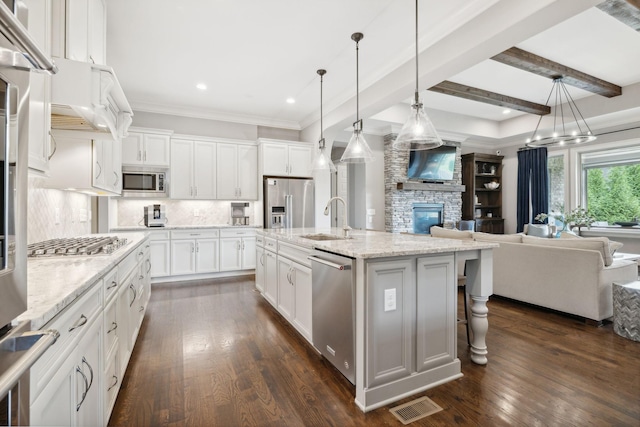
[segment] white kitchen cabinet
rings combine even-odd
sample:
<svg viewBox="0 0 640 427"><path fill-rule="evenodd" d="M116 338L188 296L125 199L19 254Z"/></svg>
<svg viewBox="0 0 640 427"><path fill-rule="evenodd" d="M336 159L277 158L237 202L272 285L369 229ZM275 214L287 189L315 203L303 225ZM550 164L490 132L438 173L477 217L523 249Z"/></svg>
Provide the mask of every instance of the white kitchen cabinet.
<svg viewBox="0 0 640 427"><path fill-rule="evenodd" d="M202 273L209 273L219 271L220 246L220 242L218 238L218 230L177 230L171 232L171 274L175 276Z"/></svg>
<svg viewBox="0 0 640 427"><path fill-rule="evenodd" d="M54 16L52 47L52 56L61 57L78 61L106 65L106 0L53 0Z"/></svg>
<svg viewBox="0 0 640 427"><path fill-rule="evenodd" d="M86 327L88 328L79 342L55 373L30 407L30 425L77 426L103 425L101 382L102 324L102 319L94 317Z"/></svg>
<svg viewBox="0 0 640 427"><path fill-rule="evenodd" d="M150 274L151 278L158 277L171 276L171 249L170 232L166 231L155 231L150 233L150 259L151 267Z"/></svg>
<svg viewBox="0 0 640 427"><path fill-rule="evenodd" d="M264 282L264 297L271 305L277 308L278 292L278 270L277 257L276 253L265 247Z"/></svg>
<svg viewBox="0 0 640 427"><path fill-rule="evenodd" d="M255 229L223 229L220 233L220 271L228 271L254 269L256 261Z"/></svg>
<svg viewBox="0 0 640 427"><path fill-rule="evenodd" d="M297 263L293 261L292 266L293 272L292 277L295 290L294 301L294 305L295 309L291 321L296 329L310 342L312 342L312 273L311 268Z"/></svg>
<svg viewBox="0 0 640 427"><path fill-rule="evenodd" d="M308 144L293 142L276 142L265 140L261 140L261 169L263 175L276 176L287 176L310 177L312 173L311 170L312 146Z"/></svg>
<svg viewBox="0 0 640 427"><path fill-rule="evenodd" d="M264 236L256 236L256 256L255 279L255 283L256 289L262 293L264 292L265 257L264 240Z"/></svg>
<svg viewBox="0 0 640 427"><path fill-rule="evenodd" d="M83 132L58 130L54 132L56 143L56 152L49 162L49 179L43 181L43 187L66 190L71 189L99 196L114 195L119 195L121 188L121 173L119 165L119 148L114 140L93 140L89 138Z"/></svg>
<svg viewBox="0 0 640 427"><path fill-rule="evenodd" d="M217 198L221 200L256 200L258 197L257 184L258 179L257 172L257 147L254 145L250 145L226 143L218 143L218 156L216 165L217 183Z"/></svg>
<svg viewBox="0 0 640 427"><path fill-rule="evenodd" d="M123 377L125 372L127 364L130 358L137 331L131 320L131 312L135 303L137 295L138 280L137 271L133 268L127 272L121 283L118 294L117 305L117 316L120 321L118 325L118 340L119 348L118 350L121 363L118 376Z"/></svg>
<svg viewBox="0 0 640 427"><path fill-rule="evenodd" d="M279 256L277 257L278 285L277 309L287 320L291 321L295 310L295 305L294 270L291 261L283 257Z"/></svg>
<svg viewBox="0 0 640 427"><path fill-rule="evenodd" d="M211 142L173 138L171 142L171 164L170 185L171 199L216 199L216 168L217 144Z"/></svg>
<svg viewBox="0 0 640 427"><path fill-rule="evenodd" d="M162 133L158 131L153 132L149 131L130 131L128 136L122 139L122 166L170 167L170 150L171 132Z"/></svg>
<svg viewBox="0 0 640 427"><path fill-rule="evenodd" d="M122 178L120 142L111 140L99 140L97 139L92 141L93 151L93 186L116 194L120 194L122 189Z"/></svg>
<svg viewBox="0 0 640 427"><path fill-rule="evenodd" d="M51 76L39 73L29 73L30 82L29 91L29 157L28 164L29 168L46 173L48 169L48 161L52 150L49 133L51 122L51 109L50 105L51 95ZM29 33L42 51L46 54L50 55L51 33L51 0L23 0L29 11L28 28Z"/></svg>

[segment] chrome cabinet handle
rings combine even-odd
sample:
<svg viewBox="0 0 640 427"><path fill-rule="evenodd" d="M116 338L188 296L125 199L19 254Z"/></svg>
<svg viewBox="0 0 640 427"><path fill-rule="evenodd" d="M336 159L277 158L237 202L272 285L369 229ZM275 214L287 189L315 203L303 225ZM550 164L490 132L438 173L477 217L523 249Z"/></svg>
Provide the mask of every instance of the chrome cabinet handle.
<svg viewBox="0 0 640 427"><path fill-rule="evenodd" d="M196 252L199 252L199 245L196 241L195 248L196 246Z"/></svg>
<svg viewBox="0 0 640 427"><path fill-rule="evenodd" d="M116 186L119 180L119 176L118 176L117 172L113 171L115 172L113 172L115 176L115 180L113 184L113 186Z"/></svg>
<svg viewBox="0 0 640 427"><path fill-rule="evenodd" d="M129 288L133 291L133 298L129 305L129 307L131 307L135 301L135 300L137 296L137 292L133 284L130 284Z"/></svg>
<svg viewBox="0 0 640 427"><path fill-rule="evenodd" d="M143 312L144 310L144 306L140 306L139 311L139 312Z"/></svg>
<svg viewBox="0 0 640 427"><path fill-rule="evenodd" d="M109 387L107 391L109 391L118 384L118 377L114 375L113 374L114 383Z"/></svg>
<svg viewBox="0 0 640 427"><path fill-rule="evenodd" d="M115 281L110 282L112 283L108 288L107 286L107 290L109 290L117 286L117 282Z"/></svg>
<svg viewBox="0 0 640 427"><path fill-rule="evenodd" d="M88 392L92 385L94 377L93 369L84 356L83 355L82 362L82 363L86 365L89 368L91 376L87 390L87 392Z"/></svg>
<svg viewBox="0 0 640 427"><path fill-rule="evenodd" d="M49 134L51 137L52 142L53 140L54 145L53 150L49 156L48 155L48 160L51 160L52 156L53 157L57 150L57 142L51 132L49 130Z"/></svg>
<svg viewBox="0 0 640 427"><path fill-rule="evenodd" d="M195 251L195 246L192 242L191 244L191 252L194 253Z"/></svg>
<svg viewBox="0 0 640 427"><path fill-rule="evenodd" d="M140 161L142 160L142 151L140 150L138 150L137 156L137 160Z"/></svg>
<svg viewBox="0 0 640 427"><path fill-rule="evenodd" d="M260 259L260 263L263 267L264 265L264 254L265 253L261 254Z"/></svg>
<svg viewBox="0 0 640 427"><path fill-rule="evenodd" d="M96 180L100 176L102 172L102 168L99 162L97 161L96 160L96 164L99 168L99 171L95 178Z"/></svg>
<svg viewBox="0 0 640 427"><path fill-rule="evenodd" d="M195 192L194 196L198 197L197 196L198 194L198 190L196 185L194 188Z"/></svg>
<svg viewBox="0 0 640 427"><path fill-rule="evenodd" d="M112 328L110 328L107 332L107 333L111 333L111 332L116 330L117 328L117 324L116 322L112 322Z"/></svg>
<svg viewBox="0 0 640 427"><path fill-rule="evenodd" d="M149 274L150 270L151 270L152 266L150 259L147 259L146 261L148 264L147 274Z"/></svg>
<svg viewBox="0 0 640 427"><path fill-rule="evenodd" d="M245 248L245 243L246 242L242 241L242 250L246 249Z"/></svg>
<svg viewBox="0 0 640 427"><path fill-rule="evenodd" d="M76 373L80 373L80 375L82 375L85 385L85 389L82 394L81 400L80 401L76 406L76 411L78 412L86 397L88 390L88 381L86 376L83 372L81 368L78 366L76 366Z"/></svg>
<svg viewBox="0 0 640 427"><path fill-rule="evenodd" d="M143 156L143 161L147 161L146 160L147 155L146 157L146 151L145 149Z"/></svg>
<svg viewBox="0 0 640 427"><path fill-rule="evenodd" d="M86 324L87 322L87 318L83 313L78 320L77 319L76 323L69 328L68 332L71 332L76 329Z"/></svg>

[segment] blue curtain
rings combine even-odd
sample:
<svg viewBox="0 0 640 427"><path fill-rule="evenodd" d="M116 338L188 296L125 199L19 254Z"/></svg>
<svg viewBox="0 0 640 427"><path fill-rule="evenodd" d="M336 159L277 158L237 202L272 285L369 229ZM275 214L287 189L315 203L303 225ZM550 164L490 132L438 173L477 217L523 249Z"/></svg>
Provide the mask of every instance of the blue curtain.
<svg viewBox="0 0 640 427"><path fill-rule="evenodd" d="M531 203L533 217L539 213L548 213L548 202L549 196L547 158L547 150L545 146L540 148L520 150L517 154L518 159L517 210L517 232L522 232L524 225L531 222L529 207Z"/></svg>

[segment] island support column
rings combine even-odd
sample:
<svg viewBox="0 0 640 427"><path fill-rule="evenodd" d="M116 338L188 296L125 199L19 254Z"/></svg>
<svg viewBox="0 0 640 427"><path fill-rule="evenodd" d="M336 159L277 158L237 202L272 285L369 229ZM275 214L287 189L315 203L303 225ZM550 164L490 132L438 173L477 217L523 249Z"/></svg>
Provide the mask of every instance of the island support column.
<svg viewBox="0 0 640 427"><path fill-rule="evenodd" d="M469 320L469 324L471 332L471 359L474 363L483 365L487 363L487 356L486 336L488 329L488 309L486 304L493 291L493 264L492 249L485 249L481 250L464 252L458 252L458 259L462 259L466 260L466 292L470 296L472 301L471 310L471 317Z"/></svg>

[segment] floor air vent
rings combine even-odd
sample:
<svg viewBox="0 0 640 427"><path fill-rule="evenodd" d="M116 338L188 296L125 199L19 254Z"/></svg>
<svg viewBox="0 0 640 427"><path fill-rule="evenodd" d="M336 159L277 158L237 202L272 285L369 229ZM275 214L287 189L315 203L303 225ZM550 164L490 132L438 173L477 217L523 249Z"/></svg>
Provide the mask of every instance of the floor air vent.
<svg viewBox="0 0 640 427"><path fill-rule="evenodd" d="M417 420L433 414L442 410L442 408L426 396L390 409L390 412L405 425Z"/></svg>

